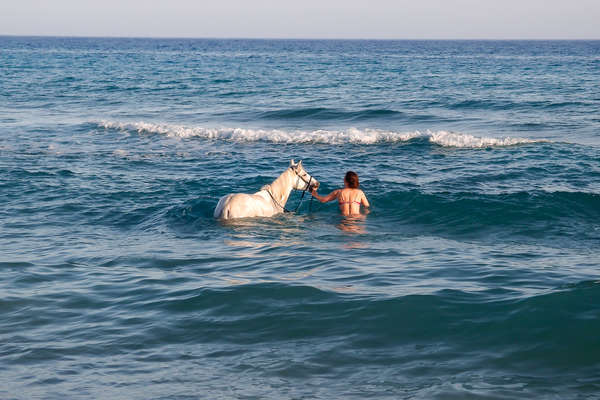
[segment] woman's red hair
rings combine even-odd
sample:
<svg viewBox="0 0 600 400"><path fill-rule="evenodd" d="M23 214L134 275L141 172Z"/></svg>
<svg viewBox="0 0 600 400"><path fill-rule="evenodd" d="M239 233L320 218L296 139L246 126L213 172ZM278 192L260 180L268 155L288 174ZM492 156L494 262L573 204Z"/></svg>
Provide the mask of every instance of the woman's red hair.
<svg viewBox="0 0 600 400"><path fill-rule="evenodd" d="M354 172L349 170L346 174L344 179L350 188L354 188L355 189L359 187L359 180L358 175Z"/></svg>

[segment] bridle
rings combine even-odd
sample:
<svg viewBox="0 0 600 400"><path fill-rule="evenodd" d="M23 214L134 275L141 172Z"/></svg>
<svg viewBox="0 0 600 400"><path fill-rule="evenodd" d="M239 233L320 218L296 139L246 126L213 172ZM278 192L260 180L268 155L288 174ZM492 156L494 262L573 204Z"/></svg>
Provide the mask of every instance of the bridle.
<svg viewBox="0 0 600 400"><path fill-rule="evenodd" d="M310 184L313 178L311 175L308 181L302 176L298 172L293 166L288 167L295 173L297 178L301 179L306 185L302 192L300 200L296 207L293 211L289 210L283 206L277 201L273 195L270 190L270 184L268 189L266 189L267 193L268 193L275 204L279 207L286 213L297 212L297 211L302 203L304 197L306 192L310 188ZM298 189L293 188L294 191Z"/></svg>
<svg viewBox="0 0 600 400"><path fill-rule="evenodd" d="M305 178L299 174L297 170L292 167L288 167L293 170L297 177L307 184L305 191L309 187L310 183L312 181L312 177L311 175L308 181Z"/></svg>

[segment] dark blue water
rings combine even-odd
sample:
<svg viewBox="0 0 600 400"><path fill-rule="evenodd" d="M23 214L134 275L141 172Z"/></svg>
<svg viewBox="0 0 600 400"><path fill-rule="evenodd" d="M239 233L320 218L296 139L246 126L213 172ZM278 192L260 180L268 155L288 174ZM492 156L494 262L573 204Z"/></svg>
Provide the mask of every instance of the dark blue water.
<svg viewBox="0 0 600 400"><path fill-rule="evenodd" d="M0 399L104 398L256 398L581 399L600 398L600 41L312 41L101 39L0 37ZM306 169L322 182L321 194L338 188L347 169L355 170L372 205L372 212L359 221L341 218L335 205L304 201L297 214L221 223L211 217L218 198L232 192L254 192L284 171L291 159L302 159ZM294 192L288 205L295 207L301 195Z"/></svg>

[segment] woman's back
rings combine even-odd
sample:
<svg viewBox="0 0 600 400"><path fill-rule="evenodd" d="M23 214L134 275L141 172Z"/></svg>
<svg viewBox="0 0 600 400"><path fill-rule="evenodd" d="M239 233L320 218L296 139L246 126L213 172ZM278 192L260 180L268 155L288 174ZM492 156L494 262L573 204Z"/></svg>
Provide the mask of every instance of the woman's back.
<svg viewBox="0 0 600 400"><path fill-rule="evenodd" d="M360 213L360 206L365 196L362 190L354 188L345 188L339 190L338 199L340 210L343 215L354 215Z"/></svg>

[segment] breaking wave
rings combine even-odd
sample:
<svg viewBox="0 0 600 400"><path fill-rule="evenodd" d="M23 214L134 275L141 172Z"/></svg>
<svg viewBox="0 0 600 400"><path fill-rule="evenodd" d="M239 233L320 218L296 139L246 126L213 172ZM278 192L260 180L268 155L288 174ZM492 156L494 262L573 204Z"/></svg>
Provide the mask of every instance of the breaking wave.
<svg viewBox="0 0 600 400"><path fill-rule="evenodd" d="M373 144L407 142L413 140L425 140L433 144L445 147L468 148L482 148L510 146L543 142L548 141L514 137L480 137L464 133L444 131L425 131L399 132L375 129L364 129L350 128L343 130L298 130L264 129L195 127L173 124L162 124L143 122L120 122L102 121L96 124L100 128L131 132L160 134L172 137L184 138L197 137L201 138L242 142L255 142L260 141L276 143L353 144Z"/></svg>

